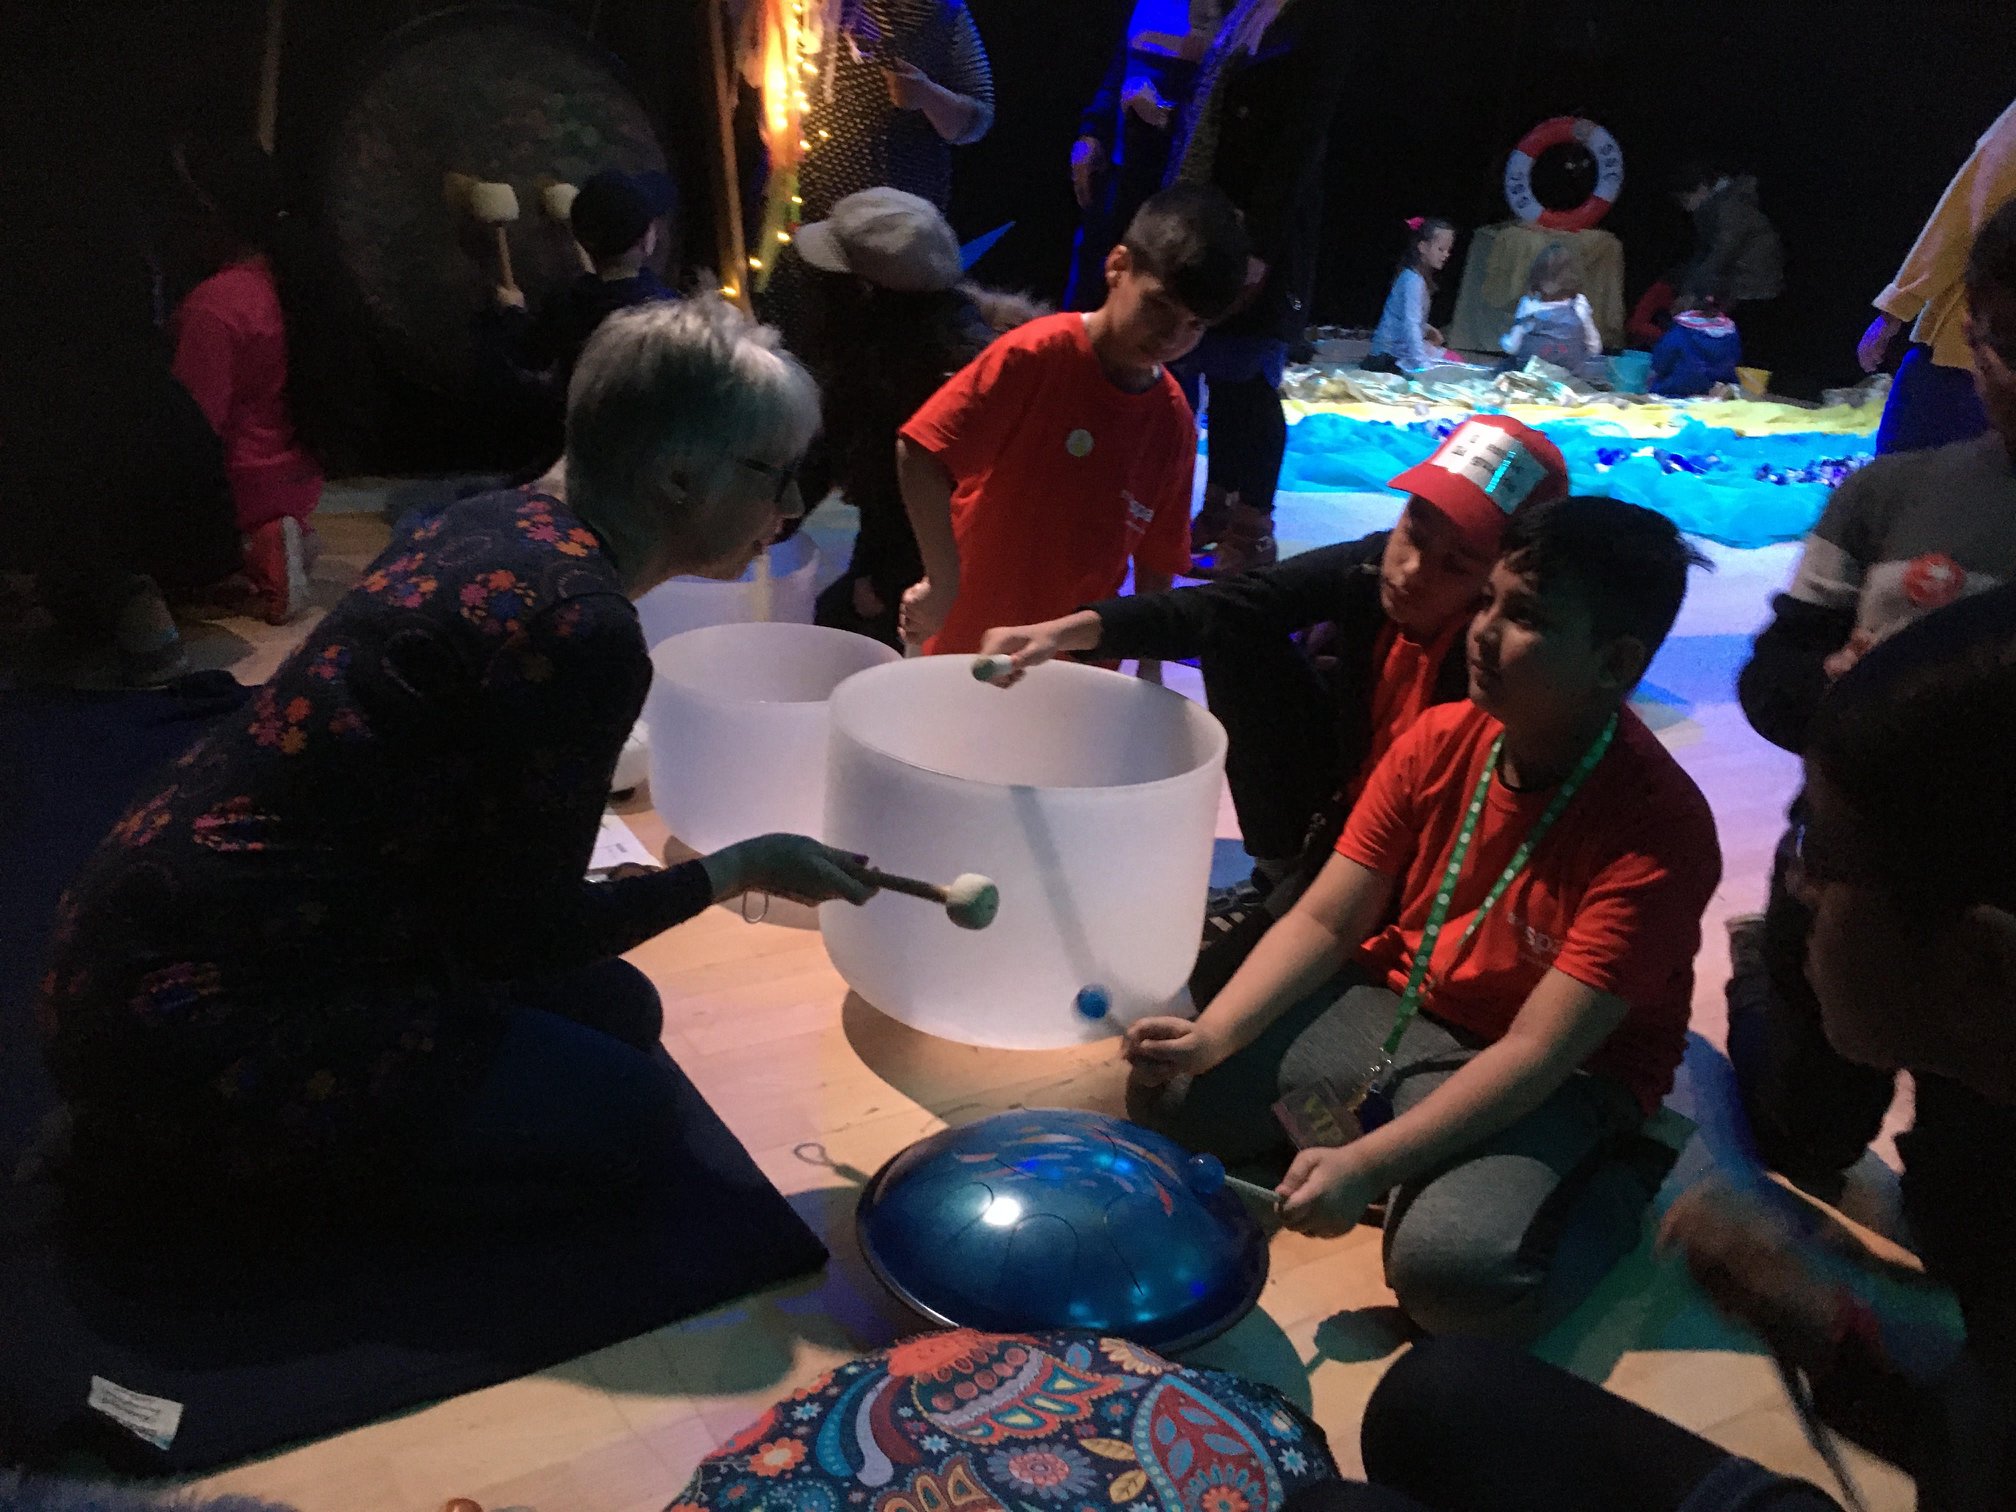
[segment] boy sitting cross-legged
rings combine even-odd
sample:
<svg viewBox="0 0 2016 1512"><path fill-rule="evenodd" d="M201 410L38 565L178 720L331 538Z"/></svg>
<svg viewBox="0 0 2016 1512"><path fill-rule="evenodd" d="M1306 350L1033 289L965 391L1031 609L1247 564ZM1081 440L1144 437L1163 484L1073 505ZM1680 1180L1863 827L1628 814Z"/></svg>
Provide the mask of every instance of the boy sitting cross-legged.
<svg viewBox="0 0 2016 1512"><path fill-rule="evenodd" d="M1368 1131L1348 1144L1304 1148L1279 1186L1288 1225L1316 1235L1347 1232L1374 1201L1386 1200L1386 1277L1410 1317L1429 1330L1530 1339L1567 1312L1638 1239L1644 1209L1671 1158L1638 1132L1670 1087L1686 1035L1701 916L1720 876L1719 848L1706 800L1625 702L1674 622L1696 554L1664 516L1616 500L1579 497L1531 507L1512 520L1468 639L1469 701L1427 711L1376 768L1322 874L1198 1019L1147 1018L1129 1028L1130 1112L1185 1142L1239 1162L1287 1156L1276 1100L1312 1145L1342 1136L1357 1089L1382 1067L1358 1116Z"/></svg>

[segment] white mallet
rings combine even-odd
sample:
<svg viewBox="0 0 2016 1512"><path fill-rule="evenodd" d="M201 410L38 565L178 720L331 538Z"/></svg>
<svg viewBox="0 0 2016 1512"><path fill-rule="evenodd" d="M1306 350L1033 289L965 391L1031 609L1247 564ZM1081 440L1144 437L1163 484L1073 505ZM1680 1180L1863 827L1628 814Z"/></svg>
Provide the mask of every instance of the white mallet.
<svg viewBox="0 0 2016 1512"><path fill-rule="evenodd" d="M541 204L548 217L563 224L569 223L574 202L580 192L578 186L568 182L544 182L541 187Z"/></svg>
<svg viewBox="0 0 2016 1512"><path fill-rule="evenodd" d="M492 228L496 237L501 287L515 291L517 287L513 271L507 231L508 226L519 218L520 209L515 190L507 183L479 181L466 174L451 172L444 175L444 197L450 206L465 211L478 221Z"/></svg>
<svg viewBox="0 0 2016 1512"><path fill-rule="evenodd" d="M541 204L548 217L568 229L571 242L571 211L580 191L579 186L569 182L541 181ZM574 251L584 272L594 272L593 259L575 242Z"/></svg>
<svg viewBox="0 0 2016 1512"><path fill-rule="evenodd" d="M986 929L994 920L999 908L999 889L991 879L977 874L963 874L946 886L866 868L859 874L872 885L884 890L941 904L951 922L962 928L972 930Z"/></svg>

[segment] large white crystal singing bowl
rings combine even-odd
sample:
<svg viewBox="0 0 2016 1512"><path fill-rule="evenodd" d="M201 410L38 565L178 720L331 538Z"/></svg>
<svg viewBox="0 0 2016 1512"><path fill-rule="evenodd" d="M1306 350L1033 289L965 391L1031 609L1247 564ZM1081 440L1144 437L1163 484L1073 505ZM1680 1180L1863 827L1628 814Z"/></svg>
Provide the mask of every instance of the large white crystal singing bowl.
<svg viewBox="0 0 2016 1512"><path fill-rule="evenodd" d="M818 835L823 827L828 738L828 699L835 688L858 672L899 660L896 651L869 638L834 629L787 623L750 623L706 627L675 636L652 652L654 676L646 704L652 803L674 836L702 854L771 831ZM773 922L814 923L809 909L795 913L780 906L769 915Z"/></svg>
<svg viewBox="0 0 2016 1512"><path fill-rule="evenodd" d="M774 621L808 624L813 620L819 556L816 546L801 533L767 549L770 572L767 589L753 564L737 579L726 581L694 577L676 577L647 592L635 603L648 647L654 648L675 635L712 625Z"/></svg>
<svg viewBox="0 0 2016 1512"><path fill-rule="evenodd" d="M972 871L999 884L999 916L984 932L958 929L934 905L884 893L861 909L830 905L818 910L829 957L861 998L902 1023L951 1040L998 1048L1054 1048L1114 1034L1133 1018L1164 1010L1182 991L1198 950L1226 746L1223 727L1199 704L1137 679L1086 666L1049 663L1007 691L974 681L966 657L932 657L879 668L849 679L833 696L824 839L868 856L882 869L944 883ZM1081 1013L1075 999L1088 984L1105 988L1112 1010L1099 1019Z"/></svg>

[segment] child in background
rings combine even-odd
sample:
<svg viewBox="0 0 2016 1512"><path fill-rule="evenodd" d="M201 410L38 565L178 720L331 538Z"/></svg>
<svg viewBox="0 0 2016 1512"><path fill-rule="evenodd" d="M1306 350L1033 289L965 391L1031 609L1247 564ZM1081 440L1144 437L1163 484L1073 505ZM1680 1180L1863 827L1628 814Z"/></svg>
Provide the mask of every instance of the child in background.
<svg viewBox="0 0 2016 1512"><path fill-rule="evenodd" d="M567 387L580 352L603 320L614 311L677 296L648 263L659 243L662 221L676 209L669 179L665 174L633 174L603 169L583 184L571 207L568 220L576 242L593 266L555 295L534 315L528 314L524 293L516 288L497 288L494 336L523 386L549 397L555 408L564 407Z"/></svg>
<svg viewBox="0 0 2016 1512"><path fill-rule="evenodd" d="M299 217L288 215L272 160L256 142L248 139L193 140L177 150L176 166L206 213L219 268L190 292L177 314L173 372L195 399L224 444L226 470L239 529L245 538L244 568L268 622L285 624L307 607L308 517L319 502L324 479L318 453L327 446L328 406L301 404L303 385L335 382L334 365L348 355L356 332L341 329L347 312Z"/></svg>
<svg viewBox="0 0 2016 1512"><path fill-rule="evenodd" d="M1445 267L1454 251L1455 229L1451 222L1437 217L1414 217L1407 222L1408 235L1401 263L1375 330L1365 368L1372 371L1413 372L1443 362L1458 360L1442 348L1442 333L1428 322L1430 300L1436 289L1436 275Z"/></svg>
<svg viewBox="0 0 2016 1512"><path fill-rule="evenodd" d="M847 571L818 597L815 623L860 633L897 647L900 596L924 571L903 501L894 458L898 430L947 380L981 352L996 334L964 286L959 241L942 214L926 199L884 186L840 199L826 221L800 227L794 245L812 273L806 282L804 358L821 385L825 440L834 484L859 513L859 529Z"/></svg>
<svg viewBox="0 0 2016 1512"><path fill-rule="evenodd" d="M1761 209L1756 177L1725 172L1711 159L1697 157L1682 164L1672 179L1676 202L1694 219L1693 253L1676 281L1676 308L1685 309L1704 294L1718 294L1724 311L1732 311L1739 305L1775 300L1783 290L1784 254L1778 231Z"/></svg>
<svg viewBox="0 0 2016 1512"><path fill-rule="evenodd" d="M1500 343L1515 369L1536 357L1579 378L1589 375L1602 353L1602 344L1571 248L1557 241L1540 251L1529 272L1528 291L1517 306L1514 323Z"/></svg>
<svg viewBox="0 0 2016 1512"><path fill-rule="evenodd" d="M1736 324L1722 310L1720 303L1712 294L1696 297L1674 316L1672 325L1653 348L1647 392L1667 398L1694 397L1710 393L1719 384L1735 385L1738 381L1737 368L1743 356Z"/></svg>
<svg viewBox="0 0 2016 1512"><path fill-rule="evenodd" d="M1194 348L1208 326L1229 311L1245 286L1249 245L1237 212L1221 191L1180 185L1150 197L1106 261L1107 299L1097 312L1041 318L1002 337L945 385L900 431L898 476L926 575L903 595L902 638L930 653L974 652L991 626L1042 622L1118 592L1132 559L1137 592L1165 591L1189 567L1188 532L1196 436L1192 414L1167 366Z"/></svg>

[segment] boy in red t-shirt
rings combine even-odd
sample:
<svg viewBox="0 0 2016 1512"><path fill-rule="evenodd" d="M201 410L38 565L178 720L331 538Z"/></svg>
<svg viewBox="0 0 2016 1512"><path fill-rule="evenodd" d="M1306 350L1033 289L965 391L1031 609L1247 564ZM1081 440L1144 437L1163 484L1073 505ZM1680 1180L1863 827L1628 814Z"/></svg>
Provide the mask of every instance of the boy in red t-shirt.
<svg viewBox="0 0 2016 1512"><path fill-rule="evenodd" d="M1248 263L1246 236L1230 200L1213 188L1180 185L1150 198L1106 261L1107 299L1098 311L1041 318L1001 337L944 385L899 432L897 463L902 491L924 563L925 577L903 596L902 637L930 654L975 652L990 626L1046 620L1117 592L1132 560L1139 591L1161 591L1190 566L1188 531L1197 432L1186 400L1167 367L1192 349L1210 324L1230 311L1245 287Z"/></svg>
<svg viewBox="0 0 2016 1512"><path fill-rule="evenodd" d="M1642 1216L1671 1155L1635 1136L1669 1089L1685 1043L1701 915L1720 877L1719 846L1706 800L1625 703L1675 619L1696 554L1663 516L1616 500L1580 497L1536 506L1513 519L1468 639L1470 702L1431 709L1386 754L1360 796L1329 865L1198 1019L1145 1018L1127 1031L1131 1111L1188 1143L1243 1161L1285 1152L1284 1125L1296 1126L1306 1146L1278 1187L1288 1226L1321 1236L1348 1231L1371 1203L1386 1198L1386 1276L1406 1312L1428 1330L1530 1339L1565 1314L1638 1239ZM1359 1138L1339 1144L1356 1092L1371 1080Z"/></svg>

